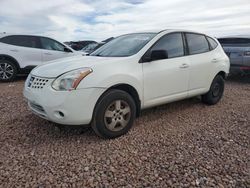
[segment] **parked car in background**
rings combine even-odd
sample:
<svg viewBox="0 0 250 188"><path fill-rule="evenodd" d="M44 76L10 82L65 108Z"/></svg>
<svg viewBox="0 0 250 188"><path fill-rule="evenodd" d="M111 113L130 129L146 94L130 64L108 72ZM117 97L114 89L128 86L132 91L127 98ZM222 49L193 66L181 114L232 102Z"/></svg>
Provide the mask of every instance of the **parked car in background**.
<svg viewBox="0 0 250 188"><path fill-rule="evenodd" d="M102 43L92 43L86 46L82 49L80 50L86 54L84 55L87 55L93 52L105 44L106 43L100 42Z"/></svg>
<svg viewBox="0 0 250 188"><path fill-rule="evenodd" d="M27 73L33 68L46 62L64 57L75 56L80 54L69 47L53 39L47 37L39 36L28 35L6 34L0 34L0 81L10 81L14 80L17 74L22 73Z"/></svg>
<svg viewBox="0 0 250 188"><path fill-rule="evenodd" d="M84 55L88 55L96 50L105 44L109 42L115 38L113 37L111 37L99 43L91 43L83 48L83 49L80 50L86 54Z"/></svg>
<svg viewBox="0 0 250 188"><path fill-rule="evenodd" d="M87 40L83 41L77 41L63 42L68 45L73 49L77 51L79 51L86 46L90 44L94 44L98 43L96 41Z"/></svg>
<svg viewBox="0 0 250 188"><path fill-rule="evenodd" d="M229 59L216 39L201 33L179 30L166 30L162 31L137 33L123 35L114 39L87 56L75 57L66 60L62 59L57 61L57 63L49 64L37 67L31 72L25 83L24 94L30 108L35 114L43 118L60 124L77 125L90 124L96 133L105 138L114 138L125 134L131 127L135 119L139 114L141 109L147 108L195 96L201 96L202 101L209 105L213 105L219 102L223 95L224 87L224 80L229 72Z"/></svg>
<svg viewBox="0 0 250 188"><path fill-rule="evenodd" d="M104 42L104 44L109 42L115 38L113 37L109 37L111 38L108 38L102 41L103 44Z"/></svg>
<svg viewBox="0 0 250 188"><path fill-rule="evenodd" d="M230 59L231 66L230 73L235 74L250 74L250 36L233 36L235 37L230 37L218 38L218 40L221 44L224 50Z"/></svg>
<svg viewBox="0 0 250 188"><path fill-rule="evenodd" d="M85 53L86 55L89 54L95 50L99 47L99 43L93 43L89 44L82 48L81 51Z"/></svg>

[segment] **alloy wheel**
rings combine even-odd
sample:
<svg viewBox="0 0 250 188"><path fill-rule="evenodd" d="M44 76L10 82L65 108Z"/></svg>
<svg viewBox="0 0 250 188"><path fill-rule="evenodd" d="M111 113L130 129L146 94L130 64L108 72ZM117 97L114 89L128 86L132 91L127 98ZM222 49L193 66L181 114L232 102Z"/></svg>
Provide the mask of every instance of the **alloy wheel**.
<svg viewBox="0 0 250 188"><path fill-rule="evenodd" d="M13 66L7 63L0 63L0 79L5 80L9 79L13 76L14 72L14 70Z"/></svg>

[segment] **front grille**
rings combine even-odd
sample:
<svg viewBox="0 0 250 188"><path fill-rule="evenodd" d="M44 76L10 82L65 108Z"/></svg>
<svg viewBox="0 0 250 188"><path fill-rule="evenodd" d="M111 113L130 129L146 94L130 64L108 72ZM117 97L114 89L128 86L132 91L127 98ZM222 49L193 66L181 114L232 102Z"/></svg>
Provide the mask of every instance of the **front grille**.
<svg viewBox="0 0 250 188"><path fill-rule="evenodd" d="M32 76L31 76L28 82L28 86L29 88L38 89L43 89L45 87L49 80L47 78L43 78Z"/></svg>

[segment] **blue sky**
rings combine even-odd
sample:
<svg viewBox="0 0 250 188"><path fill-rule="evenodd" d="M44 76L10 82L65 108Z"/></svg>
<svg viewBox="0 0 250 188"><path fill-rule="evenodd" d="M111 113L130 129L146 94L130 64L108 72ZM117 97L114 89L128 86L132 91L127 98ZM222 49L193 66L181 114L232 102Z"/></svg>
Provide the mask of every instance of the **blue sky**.
<svg viewBox="0 0 250 188"><path fill-rule="evenodd" d="M92 39L100 41L109 37L131 32L150 30L158 30L170 28L180 28L184 29L195 30L217 36L235 35L244 34L250 35L250 0L229 0L225 1L211 0L176 0L172 1L166 0L21 0L0 0L0 32L33 34L46 35L57 39L61 41L74 40L83 40Z"/></svg>

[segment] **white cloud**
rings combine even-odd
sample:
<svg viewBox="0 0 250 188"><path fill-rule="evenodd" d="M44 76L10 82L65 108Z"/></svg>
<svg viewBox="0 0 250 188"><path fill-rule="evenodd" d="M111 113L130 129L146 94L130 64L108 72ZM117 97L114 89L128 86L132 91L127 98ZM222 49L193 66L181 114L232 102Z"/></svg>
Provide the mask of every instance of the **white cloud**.
<svg viewBox="0 0 250 188"><path fill-rule="evenodd" d="M208 33L216 36L238 34L250 34L250 0L229 0L225 1L209 0L204 1L190 0L177 0L173 1L157 0L60 0L45 0L41 1L29 0L0 0L0 31L38 34L47 35L62 40L75 40L94 39L101 40L113 36L129 32L144 30L175 28L181 28L195 30Z"/></svg>

